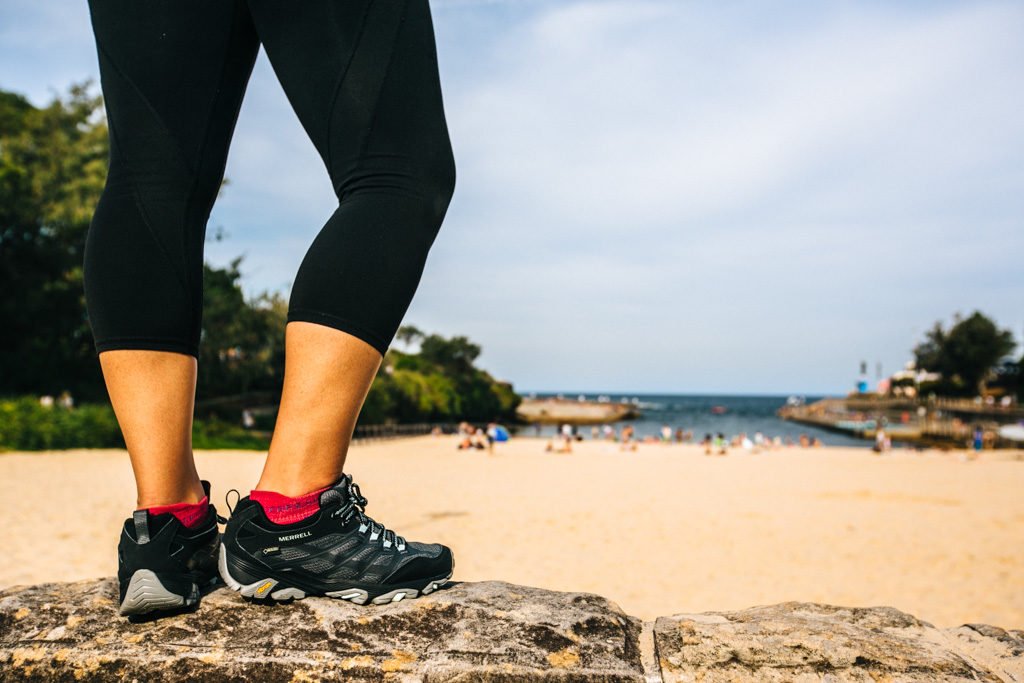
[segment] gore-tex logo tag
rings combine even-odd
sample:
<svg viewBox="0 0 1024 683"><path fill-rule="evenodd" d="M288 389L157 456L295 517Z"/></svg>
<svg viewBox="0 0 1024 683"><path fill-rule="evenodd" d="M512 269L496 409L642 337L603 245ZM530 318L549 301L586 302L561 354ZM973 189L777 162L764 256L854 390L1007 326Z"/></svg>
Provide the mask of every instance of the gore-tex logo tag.
<svg viewBox="0 0 1024 683"><path fill-rule="evenodd" d="M285 542L299 539L307 537L312 535L312 533L308 531L299 533L281 537L277 537L279 542Z"/></svg>

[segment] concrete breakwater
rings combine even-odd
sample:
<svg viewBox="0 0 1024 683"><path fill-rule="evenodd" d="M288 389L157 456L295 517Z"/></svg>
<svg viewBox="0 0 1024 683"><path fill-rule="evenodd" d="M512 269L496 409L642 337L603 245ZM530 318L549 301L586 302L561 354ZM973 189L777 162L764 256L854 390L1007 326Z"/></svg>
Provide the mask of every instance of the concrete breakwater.
<svg viewBox="0 0 1024 683"><path fill-rule="evenodd" d="M901 399L875 399L852 396L845 398L826 398L807 405L786 405L777 412L782 419L873 440L881 428L892 440L934 447L966 447L971 444L976 426L980 427L987 447L1021 447L1021 443L1001 437L1000 427L1024 420L1024 410L1018 407L989 406L974 401L958 399L915 400Z"/></svg>
<svg viewBox="0 0 1024 683"><path fill-rule="evenodd" d="M632 403L623 403L551 398L525 398L517 408L517 416L526 422L546 424L557 424L566 423L578 425L595 425L637 418L640 414L640 409Z"/></svg>
<svg viewBox="0 0 1024 683"><path fill-rule="evenodd" d="M116 616L116 586L112 578L72 583L17 587L0 591L0 680L7 681L304 681L570 681L635 682L872 681L915 682L1024 680L1024 632L977 624L942 630L891 607L853 608L793 602L738 611L674 615L642 623L606 599L593 594L557 592L497 582L457 583L424 598L369 609L326 598L309 598L287 606L253 605L224 589L207 594L198 611L134 625Z"/></svg>

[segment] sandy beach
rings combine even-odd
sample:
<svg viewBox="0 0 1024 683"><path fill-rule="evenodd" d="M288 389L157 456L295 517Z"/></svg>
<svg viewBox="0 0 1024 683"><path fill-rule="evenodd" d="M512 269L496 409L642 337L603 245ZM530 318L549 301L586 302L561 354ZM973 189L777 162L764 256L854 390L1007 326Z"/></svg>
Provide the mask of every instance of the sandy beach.
<svg viewBox="0 0 1024 683"><path fill-rule="evenodd" d="M636 453L621 453L613 443L583 443L571 455L544 454L544 441L521 439L497 446L495 454L457 451L452 437L423 437L353 446L348 467L370 502L367 512L412 539L442 541L455 549L457 580L497 579L555 589L592 591L610 597L629 612L645 618L672 613L735 609L790 600L815 601L855 606L890 605L943 627L975 622L1024 628L1024 453L992 452L971 463L960 453L898 451L881 457L865 449L826 448L706 457L698 446L643 444ZM0 454L0 523L5 557L0 566L0 586L113 575L117 534L135 499L130 468L124 451L80 451ZM214 502L224 511L224 495L231 487L247 492L258 476L264 456L259 452L197 452L200 473L214 484Z"/></svg>

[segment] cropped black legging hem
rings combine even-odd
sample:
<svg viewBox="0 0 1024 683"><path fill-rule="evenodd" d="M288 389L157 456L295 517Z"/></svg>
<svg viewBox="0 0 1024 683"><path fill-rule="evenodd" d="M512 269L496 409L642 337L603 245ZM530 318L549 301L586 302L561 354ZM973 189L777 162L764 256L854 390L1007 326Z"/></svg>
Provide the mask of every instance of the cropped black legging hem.
<svg viewBox="0 0 1024 683"><path fill-rule="evenodd" d="M261 43L293 108L323 160L339 202L309 248L293 282L288 320L322 324L356 336L384 354L417 288L428 253L447 210L456 178L444 114L428 0L90 0L111 144L109 174L86 239L84 274L87 309L98 351L135 348L197 354L202 333L203 251L207 219L222 182L229 145L251 70Z"/></svg>
<svg viewBox="0 0 1024 683"><path fill-rule="evenodd" d="M390 344L390 338L385 339L353 322L320 312L290 309L287 316L287 322L304 322L317 324L335 329L344 332L360 339L376 349L382 356L386 353Z"/></svg>
<svg viewBox="0 0 1024 683"><path fill-rule="evenodd" d="M320 312L290 309L287 315L287 322L303 322L312 323L342 331L364 341L384 356L391 341L383 338L353 322ZM117 350L145 350L170 352L199 357L199 348L197 344L188 343L173 339L158 339L130 338L124 339L97 340L95 344L96 354Z"/></svg>
<svg viewBox="0 0 1024 683"><path fill-rule="evenodd" d="M186 343L171 339L115 339L101 341L97 340L95 345L97 355L107 351L124 350L142 350L172 352L192 356L198 358L199 352L198 345Z"/></svg>

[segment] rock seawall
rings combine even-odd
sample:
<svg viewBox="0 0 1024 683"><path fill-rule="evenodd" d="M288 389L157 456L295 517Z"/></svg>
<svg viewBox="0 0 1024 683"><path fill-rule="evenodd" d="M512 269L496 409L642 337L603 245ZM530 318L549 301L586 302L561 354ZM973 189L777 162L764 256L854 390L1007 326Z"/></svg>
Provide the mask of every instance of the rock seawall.
<svg viewBox="0 0 1024 683"><path fill-rule="evenodd" d="M199 611L133 625L116 615L116 587L110 579L10 588L0 592L0 680L5 681L426 681L731 681L1024 681L1024 632L977 625L941 630L892 608L853 609L794 602L740 611L663 617L644 625L601 596L556 592L496 582L458 583L424 598L369 609L330 599L310 598L284 607L249 604L223 588L205 596Z"/></svg>

